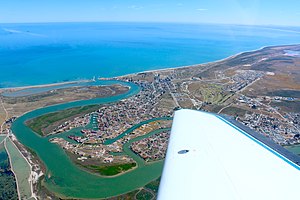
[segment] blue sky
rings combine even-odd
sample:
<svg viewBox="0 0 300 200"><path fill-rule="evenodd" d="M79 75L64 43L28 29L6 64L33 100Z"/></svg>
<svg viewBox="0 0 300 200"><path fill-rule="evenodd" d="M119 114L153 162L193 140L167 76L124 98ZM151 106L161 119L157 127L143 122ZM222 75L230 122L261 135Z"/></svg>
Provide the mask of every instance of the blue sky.
<svg viewBox="0 0 300 200"><path fill-rule="evenodd" d="M300 0L184 0L90 0L0 0L0 23L41 22L78 22L87 21L91 22L98 21L130 21L141 22L176 22L199 23L243 24L260 25L285 25L300 26Z"/></svg>

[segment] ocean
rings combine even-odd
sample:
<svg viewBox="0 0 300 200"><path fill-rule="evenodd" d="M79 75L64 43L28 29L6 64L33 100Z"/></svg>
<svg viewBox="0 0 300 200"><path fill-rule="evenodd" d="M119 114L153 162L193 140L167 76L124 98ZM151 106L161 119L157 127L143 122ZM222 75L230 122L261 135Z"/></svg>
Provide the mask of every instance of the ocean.
<svg viewBox="0 0 300 200"><path fill-rule="evenodd" d="M93 78L94 77L111 77L149 70L177 67L209 62L219 60L240 52L254 50L266 46L300 43L300 27L286 27L230 25L202 24L148 23L110 23L48 23L26 24L0 24L0 88L34 85Z"/></svg>

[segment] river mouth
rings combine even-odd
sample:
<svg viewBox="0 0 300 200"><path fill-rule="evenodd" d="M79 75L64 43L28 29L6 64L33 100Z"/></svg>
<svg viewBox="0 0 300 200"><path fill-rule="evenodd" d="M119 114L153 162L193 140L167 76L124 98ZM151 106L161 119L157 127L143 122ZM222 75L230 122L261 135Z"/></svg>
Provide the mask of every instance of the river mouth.
<svg viewBox="0 0 300 200"><path fill-rule="evenodd" d="M19 97L24 97L28 96L35 95L51 91L53 90L70 88L75 87L99 86L104 86L116 84L120 84L120 82L112 80L86 80L83 80L79 81L65 82L54 84L42 85L38 85L30 87L10 88L4 88L6 91L0 94L5 97L14 97L12 98Z"/></svg>
<svg viewBox="0 0 300 200"><path fill-rule="evenodd" d="M62 110L73 107L88 105L112 103L128 98L138 93L140 89L137 85L131 83L119 82L119 83L130 87L130 89L127 93L111 97L79 101L56 105L38 109L28 113L20 117L13 123L12 128L13 132L21 143L35 152L39 158L44 164L47 170L44 182L45 187L60 197L65 198L103 198L120 195L136 189L158 178L161 174L163 165L163 161L155 162L142 166L123 174L115 177L105 178L93 175L79 168L72 162L64 151L57 145L49 142L47 138L42 137L33 132L30 128L25 125L26 120L51 112Z"/></svg>

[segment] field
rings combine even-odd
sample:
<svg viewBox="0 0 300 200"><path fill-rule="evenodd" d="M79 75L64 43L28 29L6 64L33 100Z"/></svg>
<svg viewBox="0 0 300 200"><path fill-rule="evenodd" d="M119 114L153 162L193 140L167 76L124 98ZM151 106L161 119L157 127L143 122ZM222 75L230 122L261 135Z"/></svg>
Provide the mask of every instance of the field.
<svg viewBox="0 0 300 200"><path fill-rule="evenodd" d="M80 116L94 111L98 109L100 107L97 105L90 105L92 106L87 106L79 107L68 109L61 111L47 114L30 120L25 123L34 131L42 136L44 136L50 133L51 133L51 131L62 123L68 120L73 119L78 116Z"/></svg>
<svg viewBox="0 0 300 200"><path fill-rule="evenodd" d="M209 84L198 82L194 83L191 83L188 87L188 89L190 92L192 94L200 100L208 103L217 104L224 102L224 101L229 94L228 92L224 91L224 89L222 89L222 86L217 84Z"/></svg>
<svg viewBox="0 0 300 200"><path fill-rule="evenodd" d="M129 170L135 167L136 165L136 163L128 163L124 164L111 165L105 166L97 166L93 165L89 166L85 166L92 170L100 174L100 175L107 176L113 176L118 174Z"/></svg>
<svg viewBox="0 0 300 200"><path fill-rule="evenodd" d="M2 89L0 92L0 97L3 102L3 106L7 109L8 113L8 118L15 116L20 116L27 112L35 109L52 105L64 103L74 101L105 97L118 95L126 92L130 89L126 86L115 84L116 85L102 86L76 87L66 88L62 89L58 89L42 93L27 96L19 97L8 97L1 95ZM5 113L1 105L0 107L0 125L5 121Z"/></svg>
<svg viewBox="0 0 300 200"><path fill-rule="evenodd" d="M247 113L251 113L250 112L244 109L232 106L225 108L222 112L222 114L226 114L232 116L243 116Z"/></svg>

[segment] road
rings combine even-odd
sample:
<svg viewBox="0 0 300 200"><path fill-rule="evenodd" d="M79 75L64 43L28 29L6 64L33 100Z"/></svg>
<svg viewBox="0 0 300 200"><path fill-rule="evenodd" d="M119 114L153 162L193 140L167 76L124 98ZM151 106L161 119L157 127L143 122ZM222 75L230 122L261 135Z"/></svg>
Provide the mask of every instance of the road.
<svg viewBox="0 0 300 200"><path fill-rule="evenodd" d="M0 134L3 133L3 127L5 123L8 118L8 112L5 107L2 98L1 100L1 96L0 99L1 105L3 109L5 112L5 117L3 123L1 125L0 130Z"/></svg>

